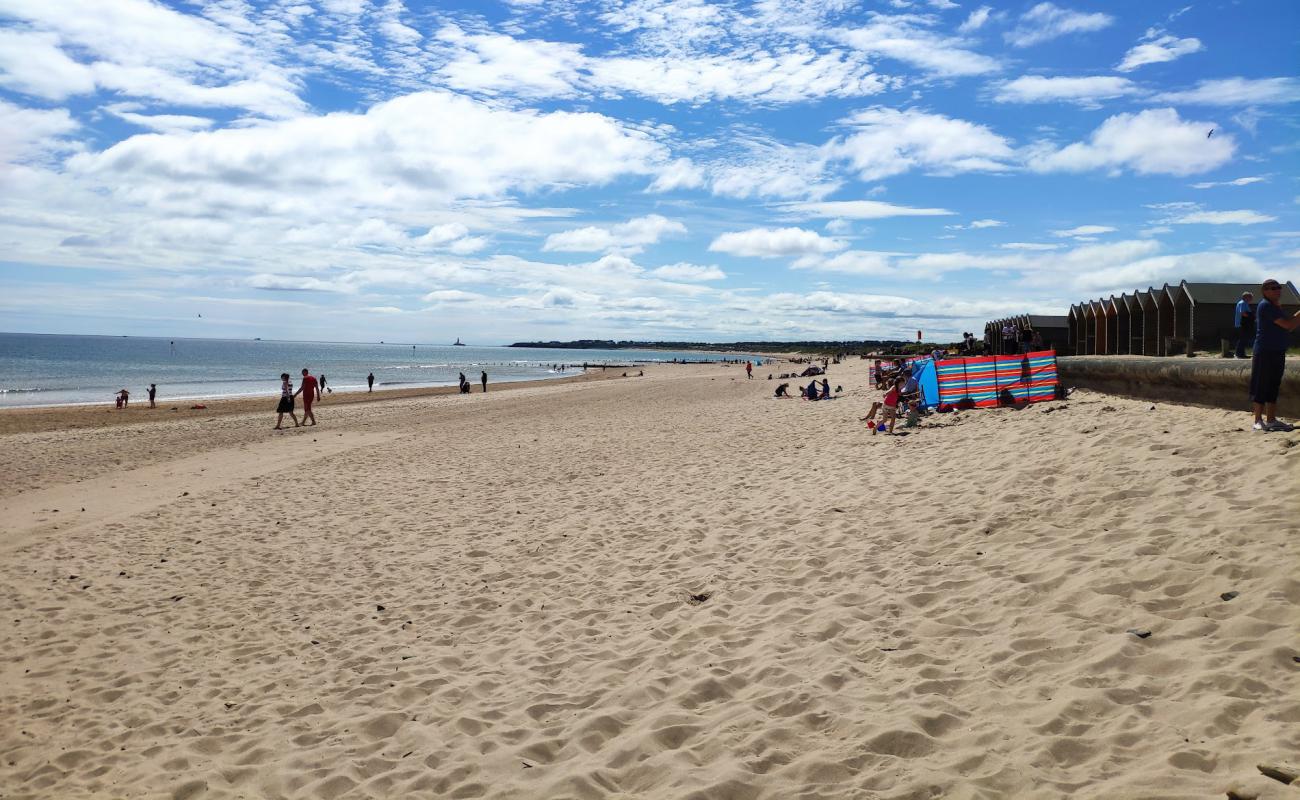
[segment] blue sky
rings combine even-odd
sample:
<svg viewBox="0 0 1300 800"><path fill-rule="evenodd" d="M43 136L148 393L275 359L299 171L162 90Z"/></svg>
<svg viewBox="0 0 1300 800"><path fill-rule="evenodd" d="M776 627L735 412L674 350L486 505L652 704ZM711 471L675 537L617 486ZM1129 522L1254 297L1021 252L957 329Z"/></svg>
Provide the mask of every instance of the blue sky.
<svg viewBox="0 0 1300 800"><path fill-rule="evenodd" d="M527 0L423 3L412 0L59 0L0 0L0 330L69 333L495 343L534 338L763 339L954 338L1006 313L1064 313L1071 302L1183 279L1238 281L1300 277L1300 77L1300 3L1242 2L984 3L949 0Z"/></svg>

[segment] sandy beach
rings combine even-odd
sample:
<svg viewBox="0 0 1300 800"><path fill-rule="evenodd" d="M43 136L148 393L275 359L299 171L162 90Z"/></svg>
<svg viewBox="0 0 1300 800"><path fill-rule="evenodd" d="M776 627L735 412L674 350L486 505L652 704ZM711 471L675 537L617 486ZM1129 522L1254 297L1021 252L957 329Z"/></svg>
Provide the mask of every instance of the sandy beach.
<svg viewBox="0 0 1300 800"><path fill-rule="evenodd" d="M865 360L831 366L829 382L846 390L833 403L773 399L769 370L713 364L647 367L643 378L539 383L486 394L416 396L318 404L319 427L273 431L272 403L72 427L71 411L0 413L0 798L686 798L690 800L1063 797L1110 798L1300 797L1256 766L1300 761L1300 562L1297 557L1300 432L1251 434L1248 412L1159 404L1079 391L1063 402L931 416L904 436L871 436L858 421L872 400Z"/></svg>

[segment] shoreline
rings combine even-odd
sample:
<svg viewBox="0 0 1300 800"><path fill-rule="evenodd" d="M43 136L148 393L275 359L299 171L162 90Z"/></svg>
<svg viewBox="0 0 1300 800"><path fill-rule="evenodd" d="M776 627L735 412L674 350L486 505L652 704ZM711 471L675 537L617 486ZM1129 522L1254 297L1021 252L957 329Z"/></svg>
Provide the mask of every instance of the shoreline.
<svg viewBox="0 0 1300 800"><path fill-rule="evenodd" d="M116 409L111 402L0 408L0 435L116 426L262 412L273 418L278 395L268 395L160 400L155 408L149 409L147 398L132 402L126 409ZM408 398L431 397L460 394L457 386L423 386L366 391L343 391L328 393L313 406L319 410L335 407ZM589 370L588 372L549 378L489 383L489 393L511 391L543 385L576 383L621 378L621 374L611 374L607 371ZM474 381L472 394L481 394L481 385ZM302 401L295 401L295 413L301 413Z"/></svg>

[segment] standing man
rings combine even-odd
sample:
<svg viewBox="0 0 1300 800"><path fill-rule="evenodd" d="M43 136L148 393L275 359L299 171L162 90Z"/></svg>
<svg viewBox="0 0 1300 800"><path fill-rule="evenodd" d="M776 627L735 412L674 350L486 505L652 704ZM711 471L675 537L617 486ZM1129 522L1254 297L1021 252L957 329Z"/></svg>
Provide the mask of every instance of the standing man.
<svg viewBox="0 0 1300 800"><path fill-rule="evenodd" d="M1248 357L1246 351L1253 346L1256 331L1255 314L1253 306L1253 294L1247 291L1242 293L1241 298L1236 304L1234 312L1234 324L1236 344L1235 349L1235 356L1239 359L1244 359Z"/></svg>
<svg viewBox="0 0 1300 800"><path fill-rule="evenodd" d="M485 394L487 390L488 377L485 370L481 372L481 377L482 390Z"/></svg>
<svg viewBox="0 0 1300 800"><path fill-rule="evenodd" d="M1262 284L1262 299L1256 307L1256 332L1250 383L1250 390L1253 406L1255 431L1292 431L1295 427L1276 419L1276 405L1285 368L1285 358L1291 332L1300 327L1300 311L1288 317L1281 307L1281 284L1271 277Z"/></svg>
<svg viewBox="0 0 1300 800"><path fill-rule="evenodd" d="M326 377L323 373L319 376L318 387L318 391L319 395L323 395L327 390L326 381Z"/></svg>
<svg viewBox="0 0 1300 800"><path fill-rule="evenodd" d="M752 379L752 375L753 367L752 362L746 360L746 371L748 379Z"/></svg>
<svg viewBox="0 0 1300 800"><path fill-rule="evenodd" d="M372 372L367 375L368 391L372 393L375 378Z"/></svg>
<svg viewBox="0 0 1300 800"><path fill-rule="evenodd" d="M156 384L150 384L148 391L149 408L156 408L155 399L156 401Z"/></svg>
<svg viewBox="0 0 1300 800"><path fill-rule="evenodd" d="M319 385L317 379L309 374L308 369L303 368L301 372L302 376L301 384L295 396L301 394L303 402L303 425L307 425L307 419L311 420L310 424L314 426L316 422L312 408L312 404L319 398Z"/></svg>

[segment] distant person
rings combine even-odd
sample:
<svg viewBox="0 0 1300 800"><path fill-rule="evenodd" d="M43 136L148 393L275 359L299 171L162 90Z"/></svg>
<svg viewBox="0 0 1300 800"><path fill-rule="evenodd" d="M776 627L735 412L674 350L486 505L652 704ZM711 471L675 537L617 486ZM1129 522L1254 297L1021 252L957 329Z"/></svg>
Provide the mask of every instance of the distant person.
<svg viewBox="0 0 1300 800"><path fill-rule="evenodd" d="M791 396L788 394L789 382L778 384L773 397L780 398L786 398Z"/></svg>
<svg viewBox="0 0 1300 800"><path fill-rule="evenodd" d="M373 393L373 387L375 378L372 372L367 375L368 391Z"/></svg>
<svg viewBox="0 0 1300 800"><path fill-rule="evenodd" d="M119 393L120 407L125 408L129 405L129 391L124 387Z"/></svg>
<svg viewBox="0 0 1300 800"><path fill-rule="evenodd" d="M818 401L818 386L817 382L814 378L805 390L804 395L805 399L813 401Z"/></svg>
<svg viewBox="0 0 1300 800"><path fill-rule="evenodd" d="M156 384L150 384L148 391L149 408L156 408Z"/></svg>
<svg viewBox="0 0 1300 800"><path fill-rule="evenodd" d="M747 379L752 379L753 365L751 361L746 361L746 367Z"/></svg>
<svg viewBox="0 0 1300 800"><path fill-rule="evenodd" d="M481 372L481 380L482 390L485 394L487 390L488 378L486 371L485 370Z"/></svg>
<svg viewBox="0 0 1300 800"><path fill-rule="evenodd" d="M308 368L303 368L301 384L295 396L301 395L303 402L303 417L302 424L306 425L309 418L312 426L316 425L312 404L320 397L318 380L309 374Z"/></svg>
<svg viewBox="0 0 1300 800"><path fill-rule="evenodd" d="M1242 293L1241 298L1236 305L1234 311L1235 357L1239 359L1247 358L1247 350L1253 349L1256 332L1255 311L1252 292L1248 291Z"/></svg>
<svg viewBox="0 0 1300 800"><path fill-rule="evenodd" d="M1253 429L1257 431L1292 431L1295 427L1276 419L1276 407L1285 368L1285 360L1291 332L1300 327L1300 310L1288 317L1281 307L1281 284L1271 277L1261 285L1263 298L1256 306L1256 329L1250 385L1254 416Z"/></svg>
<svg viewBox="0 0 1300 800"><path fill-rule="evenodd" d="M293 419L295 427L299 427L299 423L294 411L294 392L292 382L288 373L281 373L282 382L281 391L281 395L277 409L277 421L275 429L281 429L283 416L287 413Z"/></svg>
<svg viewBox="0 0 1300 800"><path fill-rule="evenodd" d="M328 391L332 393L332 389L327 389L326 382L326 376L322 373L319 377L318 383L319 387L319 391L318 396L322 395Z"/></svg>
<svg viewBox="0 0 1300 800"><path fill-rule="evenodd" d="M821 386L821 394L819 400L832 399L832 397L828 379L823 379Z"/></svg>

